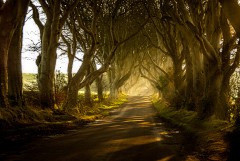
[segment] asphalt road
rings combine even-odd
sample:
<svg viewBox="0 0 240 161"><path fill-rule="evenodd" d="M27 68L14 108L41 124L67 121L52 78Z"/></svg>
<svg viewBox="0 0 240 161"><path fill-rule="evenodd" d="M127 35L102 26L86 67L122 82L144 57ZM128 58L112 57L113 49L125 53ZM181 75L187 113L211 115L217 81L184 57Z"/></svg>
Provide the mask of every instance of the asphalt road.
<svg viewBox="0 0 240 161"><path fill-rule="evenodd" d="M119 111L114 111L112 116L103 120L99 120L82 128L74 130L69 134L52 136L47 137L37 142L32 143L28 149L18 154L7 157L5 160L10 161L120 161L118 160L127 161L172 161L191 160L189 156L193 153L193 149L191 145L193 142L189 142L186 135L178 129L171 127L169 127L158 118L149 97L136 96L134 97L129 97L128 100Z"/></svg>

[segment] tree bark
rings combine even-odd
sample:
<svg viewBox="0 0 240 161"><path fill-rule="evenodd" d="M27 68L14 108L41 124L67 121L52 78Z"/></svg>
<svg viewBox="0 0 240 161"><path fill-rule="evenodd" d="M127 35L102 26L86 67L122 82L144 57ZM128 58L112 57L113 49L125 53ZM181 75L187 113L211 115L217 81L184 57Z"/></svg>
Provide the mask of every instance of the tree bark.
<svg viewBox="0 0 240 161"><path fill-rule="evenodd" d="M116 65L112 66L112 69L114 68L114 70L112 70L112 72L111 76L113 77L111 79L113 80L110 86L110 96L109 94L110 99L116 99L117 97L117 85L118 81L121 77L120 71L117 63L117 57L115 57L115 62L114 64Z"/></svg>
<svg viewBox="0 0 240 161"><path fill-rule="evenodd" d="M201 97L203 92L202 90L204 86L203 83L204 83L202 79L203 76L202 71L202 64L203 60L201 55L199 42L198 42L196 38L197 32L195 29L190 27L194 25L189 22L188 21L184 23L183 23L181 19L173 9L169 7L167 7L167 10L173 19L181 33L181 35L184 35L189 45L189 49L192 54L191 55L192 60L193 80L193 96L194 102L197 97ZM192 24L190 25L188 25L188 23ZM186 8L181 8L184 9Z"/></svg>
<svg viewBox="0 0 240 161"><path fill-rule="evenodd" d="M103 75L102 75L98 77L97 77L96 81L98 93L98 99L101 103L103 100L103 90L102 81Z"/></svg>
<svg viewBox="0 0 240 161"><path fill-rule="evenodd" d="M216 116L219 109L220 94L222 85L223 77L222 64L222 60L219 53L220 47L221 36L220 21L220 6L217 0L213 0L208 2L207 10L206 15L206 21L207 21L206 25L209 24L209 27L206 28L206 38L203 34L202 36L199 40L202 50L204 57L204 68L205 82L205 86L204 97L202 101L203 105L200 110L199 114L202 119L208 118L215 114ZM209 23L211 20L211 26Z"/></svg>
<svg viewBox="0 0 240 161"><path fill-rule="evenodd" d="M57 54L56 56L57 43L54 44L49 41L51 41L50 37L54 35L50 35L53 31L51 31L52 22L48 18L44 28L42 40L42 46L41 61L38 67L39 69L38 77L39 97L40 95L41 108L44 109L50 108L53 109L54 103L54 76L56 60ZM59 32L55 30L55 32Z"/></svg>
<svg viewBox="0 0 240 161"><path fill-rule="evenodd" d="M67 9L61 16L61 1L59 0L54 0L54 4L50 3L46 3L46 1L44 0L39 0L40 3L47 16L47 20L44 27L41 23L40 24L37 16L33 17L40 30L40 33L42 33L41 38L42 47L41 60L38 66L39 71L38 75L39 97L40 95L41 108L44 109L48 108L53 109L54 107L55 102L54 97L54 75L57 55L56 51L59 44L59 39L61 35L62 28L67 19L70 14L75 8L79 2L79 0L74 1L71 5L69 4Z"/></svg>
<svg viewBox="0 0 240 161"><path fill-rule="evenodd" d="M17 0L9 0L4 3L0 4L1 11L0 16L0 58L1 56L0 63L0 107L4 108L8 107L8 97L7 99L8 92L7 94L8 88L8 69L7 65L8 59L8 55L10 43L16 28L17 27L19 23L25 15L25 11L29 3L29 0L15 1Z"/></svg>
<svg viewBox="0 0 240 161"><path fill-rule="evenodd" d="M240 38L240 21L239 17L240 13L240 6L238 5L238 1L236 0L219 0L219 1L221 4L224 12L226 16L232 25L235 30L237 34L238 38Z"/></svg>
<svg viewBox="0 0 240 161"><path fill-rule="evenodd" d="M85 90L84 97L85 104L91 107L92 107L91 91L91 86L90 82L86 84L88 85L85 86ZM90 64L89 63L88 68L86 74L86 76L90 74L91 71L90 70L91 66L90 68Z"/></svg>
<svg viewBox="0 0 240 161"><path fill-rule="evenodd" d="M187 110L195 110L195 103L192 101L194 100L193 95L193 70L191 58L189 49L186 43L187 42L183 42L183 47L185 59L186 65L186 71L185 75L186 79L185 94L185 99ZM183 41L185 41L184 39Z"/></svg>
<svg viewBox="0 0 240 161"><path fill-rule="evenodd" d="M23 103L23 91L22 86L23 88L22 81L22 73L21 60L22 40L22 34L25 17L22 17L15 31L11 41L8 56L8 95L10 106L17 106L22 107ZM25 7L25 15L27 11L27 7Z"/></svg>
<svg viewBox="0 0 240 161"><path fill-rule="evenodd" d="M97 48L97 46L94 46L94 48L87 52L93 52L93 53L84 54L83 61L81 66L78 71L72 79L68 87L67 101L66 105L65 103L66 108L70 108L78 106L77 105L77 100L75 94L76 96L76 90L78 91L80 89L84 87L87 83L84 86L80 87L79 86L79 80L83 80L83 79L86 74L86 72L88 68L91 58L94 52L95 52Z"/></svg>
<svg viewBox="0 0 240 161"><path fill-rule="evenodd" d="M218 114L216 114L219 119L223 120L227 120L228 116L228 111L229 107L228 103L229 99L230 88L229 84L230 80L230 77L225 78L227 77L224 75L223 77L221 90L220 93L219 109L215 112Z"/></svg>
<svg viewBox="0 0 240 161"><path fill-rule="evenodd" d="M200 120L201 119L205 119L210 117L214 114L216 114L216 112L218 109L220 94L222 82L223 76L222 72L218 69L215 68L217 67L213 65L212 68L211 72L214 72L207 76L206 81L204 97L201 102L201 107L199 111Z"/></svg>

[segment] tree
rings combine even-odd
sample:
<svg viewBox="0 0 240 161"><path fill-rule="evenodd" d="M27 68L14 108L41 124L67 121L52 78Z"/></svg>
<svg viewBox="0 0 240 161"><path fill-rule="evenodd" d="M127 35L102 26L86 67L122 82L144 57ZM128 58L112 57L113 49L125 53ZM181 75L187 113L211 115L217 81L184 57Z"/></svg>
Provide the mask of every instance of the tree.
<svg viewBox="0 0 240 161"><path fill-rule="evenodd" d="M227 102L230 95L230 78L231 76L239 65L239 54L240 50L239 41L237 43L237 35L232 31L231 26L228 22L225 15L223 11L222 11L220 19L221 28L222 32L222 42L221 47L222 45L222 53L221 51L222 58L222 65L223 77L221 90L220 95L220 102L219 106L220 106L219 110L217 112L220 119L227 119L228 117L227 115L229 107L228 106L228 102Z"/></svg>
<svg viewBox="0 0 240 161"><path fill-rule="evenodd" d="M8 107L8 78L8 66L7 64L8 60L8 56L10 44L14 33L18 25L22 20L22 17L24 17L26 13L26 9L29 3L29 0L24 0L20 1L14 0L7 0L4 4L3 0L1 0L0 3L1 12L0 13L0 58L1 56L0 63L0 107L4 108Z"/></svg>
<svg viewBox="0 0 240 161"><path fill-rule="evenodd" d="M240 13L240 6L238 4L238 0L227 0L229 1L223 0L219 0L219 2L220 2L224 12L226 16L232 25L235 30L237 34L238 38L240 38L240 21L238 17L239 17Z"/></svg>
<svg viewBox="0 0 240 161"><path fill-rule="evenodd" d="M239 57L237 52L234 63L230 65L230 60L231 58L230 53L232 48L236 41L237 40L231 37L229 25L222 11L219 3L217 0L209 1L205 3L194 1L173 0L171 3L165 3L166 11L171 17L171 21L177 25L182 34L186 40L182 39L187 52L186 44L188 47L192 58L193 80L193 93L197 92L196 91L195 83L196 73L194 75L195 67L202 69L204 78L204 94L202 100L200 104L199 113L200 118L203 119L208 118L215 114L218 117L224 119L224 114L226 114L226 107L219 105L221 96L221 101L227 93L227 86L232 70L235 70L238 65ZM187 51L188 58L185 54L185 61L189 62L189 55ZM195 61L200 60L200 64ZM223 45L220 44L223 40ZM218 112L220 111L225 111L225 112Z"/></svg>
<svg viewBox="0 0 240 161"><path fill-rule="evenodd" d="M183 85L184 79L185 79L182 68L184 57L183 51L182 48L181 35L179 30L177 30L176 25L171 23L170 21L166 20L163 19L159 21L158 13L157 15L156 13L156 17L151 16L151 19L153 23L153 26L150 30L150 25L149 28L145 29L144 35L145 33L145 35L148 39L151 45L158 50L160 55L162 53L171 58L173 65L173 73L172 78L169 77L164 70L157 65L155 65L157 67L161 69L161 70L171 82L173 82L175 93L175 103L176 107L180 108L182 104L183 97L182 96L183 91L184 93ZM148 54L149 56L152 61L153 65L155 63L152 59L149 53ZM151 33L147 32L147 30L151 32L153 33Z"/></svg>
<svg viewBox="0 0 240 161"><path fill-rule="evenodd" d="M72 99L74 93L71 93L71 89L80 89L87 85L90 82L94 80L103 73L107 71L114 55L119 46L130 39L134 36L138 34L141 29L149 20L144 18L139 18L143 24L138 25L136 30L136 26L131 26L134 28L134 32L129 33L128 35L123 38L121 37L116 37L116 31L117 21L120 16L127 14L122 8L124 8L123 1L118 0L114 3L106 3L106 5L102 5L100 2L94 1L88 10L92 11L92 14L87 22L91 21L91 25L86 26L86 22L81 19L81 17L77 18L79 26L87 36L81 38L86 38L90 37L91 41L90 47L86 45L86 43L81 45L84 50L83 62L81 66L76 74L73 78L70 84L69 88L68 99L66 106L72 107L76 107L76 99ZM87 68L88 64L98 48L100 43L98 40L98 32L97 27L98 19L101 13L106 13L101 11L105 11L105 8L101 7L109 7L108 12L110 13L109 17L111 21L109 22L111 23L109 33L110 31L111 39L108 41L112 41L108 44L111 44L110 47L109 53L104 64L98 70L91 72L88 76L84 78ZM78 10L75 12L82 11L87 11L86 10ZM129 21L125 21L125 23L130 23ZM120 25L119 22L118 20L118 25ZM79 15L81 14L76 14ZM87 42L89 41L84 41Z"/></svg>
<svg viewBox="0 0 240 161"><path fill-rule="evenodd" d="M98 18L100 14L101 4L101 2L97 1L93 1L92 5L87 3L89 2L81 2L81 6L80 4L77 9L76 7L75 13L77 21L78 24L76 30L77 29L82 32L76 32L77 39L81 47L84 54L81 67L80 67L78 71L72 79L68 86L67 102L66 103L65 107L71 108L72 107L76 107L77 105L77 92L80 88L78 87L79 81L80 83L83 79L89 67L90 62L97 49L99 44L98 39L97 28ZM85 10L90 10L92 15L88 15L90 14ZM85 12L81 15L80 12ZM90 82L87 82L83 87ZM87 21L83 21L86 20L87 18Z"/></svg>
<svg viewBox="0 0 240 161"><path fill-rule="evenodd" d="M86 84L85 89L84 96L84 100L85 104L91 107L92 107L91 91L91 86L92 82L90 82ZM90 62L87 70L86 75L87 76L90 74L91 70L92 63Z"/></svg>
<svg viewBox="0 0 240 161"><path fill-rule="evenodd" d="M69 61L67 69L68 79L68 83L69 85L72 79L72 71L74 59L76 56L77 48L76 31L75 27L74 18L73 14L71 14L70 21L71 22L67 21L67 27L63 33L62 32L61 37L63 41L66 45L67 47L67 51L68 61ZM71 35L65 35L66 31L67 32L66 30L70 30ZM69 37L67 38L71 40L67 40L66 36L67 37ZM72 40L71 38L72 36Z"/></svg>
<svg viewBox="0 0 240 161"><path fill-rule="evenodd" d="M53 110L54 104L54 75L57 55L56 53L63 26L71 12L72 12L79 2L79 0L68 2L63 1L59 0L51 1L39 0L39 2L44 11L46 15L46 23L43 25L39 19L39 15L38 11L35 6L31 2L31 6L33 9L33 16L34 20L39 27L42 47L42 51L38 65L39 70L38 75L38 81L39 93L41 102L41 106L43 109L48 108L52 108Z"/></svg>
<svg viewBox="0 0 240 161"><path fill-rule="evenodd" d="M98 101L102 102L104 98L103 95L103 74L99 76L98 76L95 81L96 82L98 97ZM92 62L94 70L97 70L97 66L95 61L93 61L93 64Z"/></svg>
<svg viewBox="0 0 240 161"><path fill-rule="evenodd" d="M192 97L194 96L193 86L193 68L192 61L189 48L186 39L183 37L182 36L183 53L185 61L186 68L185 77L186 84L185 85L185 103L187 110L195 110L195 102L192 102L196 99Z"/></svg>
<svg viewBox="0 0 240 161"><path fill-rule="evenodd" d="M23 27L25 19L25 16L22 16L20 22L19 22L15 31L12 38L10 45L8 56L8 95L10 106L17 106L21 107L23 104L23 91L22 86L23 88L22 76L21 57L22 47L22 43ZM26 16L27 10L27 6L25 6L25 14Z"/></svg>
<svg viewBox="0 0 240 161"><path fill-rule="evenodd" d="M135 66L135 61L137 54L135 53L134 55L134 51L131 47L129 52L128 50L127 52L127 48L124 44L122 45L121 45L117 53L114 58L114 62L111 65L111 79L112 81L110 83L110 98L112 99L116 99L118 94L118 89L123 86L126 81L130 78L131 74L133 71L137 66Z"/></svg>

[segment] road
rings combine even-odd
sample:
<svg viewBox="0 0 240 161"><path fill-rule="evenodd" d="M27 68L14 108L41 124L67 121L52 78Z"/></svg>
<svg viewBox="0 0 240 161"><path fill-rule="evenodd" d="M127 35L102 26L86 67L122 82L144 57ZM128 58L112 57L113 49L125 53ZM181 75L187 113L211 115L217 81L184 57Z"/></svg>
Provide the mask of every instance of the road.
<svg viewBox="0 0 240 161"><path fill-rule="evenodd" d="M99 120L82 128L74 130L70 134L64 135L50 136L32 144L28 149L16 155L9 156L4 160L11 161L25 161L72 161L121 161L172 161L191 160L190 154L192 154L193 150L186 138L185 133L175 128L166 126L157 116L149 97L135 96L133 97L129 97L128 100L119 111L115 112L112 116L102 120Z"/></svg>

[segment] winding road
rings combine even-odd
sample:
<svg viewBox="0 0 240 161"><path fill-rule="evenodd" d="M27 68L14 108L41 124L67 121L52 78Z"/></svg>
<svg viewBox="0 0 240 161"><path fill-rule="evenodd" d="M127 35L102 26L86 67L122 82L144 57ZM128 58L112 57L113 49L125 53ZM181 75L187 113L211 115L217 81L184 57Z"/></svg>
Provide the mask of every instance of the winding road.
<svg viewBox="0 0 240 161"><path fill-rule="evenodd" d="M70 134L54 136L50 136L39 141L33 144L26 150L16 155L14 155L4 158L8 161L69 161L143 161L172 161L191 160L191 155L193 151L192 147L189 142L185 133L173 127L168 127L157 117L157 113L151 102L150 97L136 96L128 97L128 101L122 105L121 109L112 113L111 117L101 120L99 120L84 127L79 129L73 130Z"/></svg>

